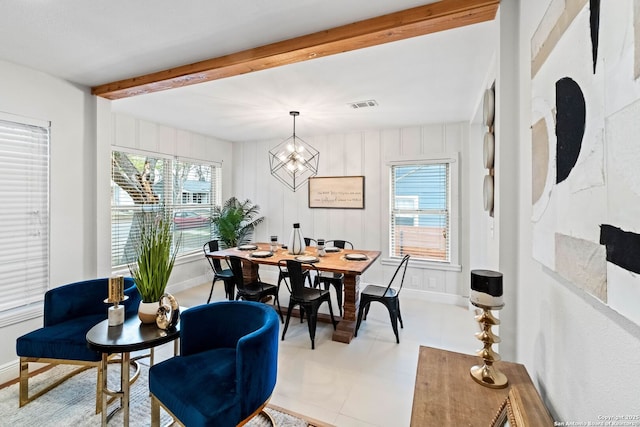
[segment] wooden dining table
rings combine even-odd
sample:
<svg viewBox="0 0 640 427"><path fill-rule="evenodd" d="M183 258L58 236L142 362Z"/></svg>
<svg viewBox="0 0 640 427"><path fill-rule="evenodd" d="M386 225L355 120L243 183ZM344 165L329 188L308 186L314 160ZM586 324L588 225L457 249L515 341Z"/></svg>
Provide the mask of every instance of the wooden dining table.
<svg viewBox="0 0 640 427"><path fill-rule="evenodd" d="M232 255L242 257L250 260L257 264L276 266L281 260L294 259L301 256L315 257L319 260L313 264L321 271L339 273L344 275L344 285L343 314L332 337L333 341L350 343L354 336L360 293L360 277L381 255L380 251L353 249L339 249L339 252L328 252L323 256L318 256L318 252L316 247L307 246L303 254L293 255L279 245L277 250L271 251L269 243L253 243L254 249L240 249L236 247L207 253L205 256L222 259ZM346 256L350 254L362 254L366 259L361 260L349 260ZM251 256L257 252L262 255L266 252L272 252L271 256ZM245 271L245 276L258 274L254 271Z"/></svg>

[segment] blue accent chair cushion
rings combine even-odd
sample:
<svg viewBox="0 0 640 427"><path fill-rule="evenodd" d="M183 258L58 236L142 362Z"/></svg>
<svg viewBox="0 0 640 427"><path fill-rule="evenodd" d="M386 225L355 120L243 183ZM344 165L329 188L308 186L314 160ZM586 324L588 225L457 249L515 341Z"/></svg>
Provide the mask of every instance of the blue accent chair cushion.
<svg viewBox="0 0 640 427"><path fill-rule="evenodd" d="M250 301L223 301L190 308L181 314L180 356L172 358L151 367L149 374L149 388L152 395L182 423L188 426L234 426L254 413L268 401L276 384L278 344L278 317L273 308L264 304Z"/></svg>
<svg viewBox="0 0 640 427"><path fill-rule="evenodd" d="M89 350L86 341L86 334L94 325L107 318L107 313L109 305L104 302L108 295L108 278L100 278L65 285L51 289L45 293L44 304L44 326L36 330L19 337L16 342L16 349L17 355L22 357L90 361L100 361L101 353ZM129 298L123 303L125 307L125 318L136 314L140 300L140 296L132 278L125 278L124 285L125 293Z"/></svg>

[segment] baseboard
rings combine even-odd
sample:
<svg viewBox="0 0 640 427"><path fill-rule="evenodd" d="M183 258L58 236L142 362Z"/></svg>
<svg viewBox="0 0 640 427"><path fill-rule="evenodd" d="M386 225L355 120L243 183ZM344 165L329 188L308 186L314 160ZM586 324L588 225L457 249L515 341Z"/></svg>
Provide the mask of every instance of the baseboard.
<svg viewBox="0 0 640 427"><path fill-rule="evenodd" d="M411 298L431 302L453 305L469 308L468 297L458 295L418 290L404 288L401 293L401 298L409 296Z"/></svg>

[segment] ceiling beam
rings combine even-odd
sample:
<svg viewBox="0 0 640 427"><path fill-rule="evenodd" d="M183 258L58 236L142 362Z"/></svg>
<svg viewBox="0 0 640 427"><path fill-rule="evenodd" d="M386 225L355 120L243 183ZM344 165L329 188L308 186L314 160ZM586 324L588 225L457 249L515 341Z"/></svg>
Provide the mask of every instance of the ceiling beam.
<svg viewBox="0 0 640 427"><path fill-rule="evenodd" d="M500 0L442 0L437 2L294 38L198 62L140 76L100 85L92 88L92 94L112 100L165 90L224 78L350 51L442 31L495 19Z"/></svg>

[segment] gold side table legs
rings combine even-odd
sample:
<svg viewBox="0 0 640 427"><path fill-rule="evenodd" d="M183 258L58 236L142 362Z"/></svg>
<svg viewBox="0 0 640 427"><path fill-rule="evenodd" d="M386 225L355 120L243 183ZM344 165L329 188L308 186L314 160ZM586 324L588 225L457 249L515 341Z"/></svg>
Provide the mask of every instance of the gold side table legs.
<svg viewBox="0 0 640 427"><path fill-rule="evenodd" d="M481 325L481 331L475 334L476 338L483 342L485 346L476 353L483 359L484 364L473 366L470 371L471 376L475 381L484 386L497 389L505 388L508 383L508 378L493 365L494 362L501 360L500 356L492 348L492 344L500 342L500 337L494 334L491 329L493 325L500 325L500 320L493 316L491 309L499 309L503 306L495 307L490 307L474 304L484 311L475 317L476 321Z"/></svg>

